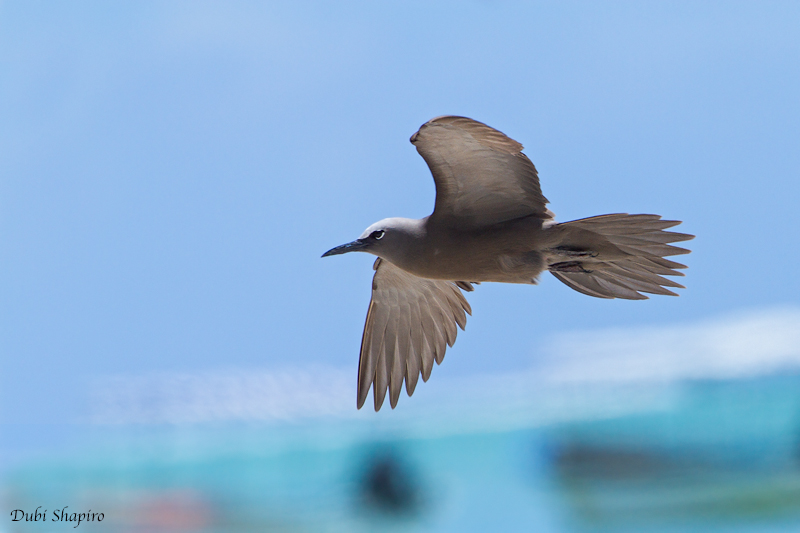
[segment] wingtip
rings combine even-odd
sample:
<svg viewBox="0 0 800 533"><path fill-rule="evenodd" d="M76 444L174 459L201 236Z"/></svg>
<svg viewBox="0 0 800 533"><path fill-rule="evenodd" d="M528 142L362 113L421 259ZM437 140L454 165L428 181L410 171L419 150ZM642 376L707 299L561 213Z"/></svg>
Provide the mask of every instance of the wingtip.
<svg viewBox="0 0 800 533"><path fill-rule="evenodd" d="M377 413L381 408L384 402L385 398L386 391L382 392L384 393L379 395L373 386L374 409Z"/></svg>
<svg viewBox="0 0 800 533"><path fill-rule="evenodd" d="M369 391L371 387L371 383L365 388L361 385L360 376L359 374L359 382L357 386L357 409L361 409L364 406L369 395Z"/></svg>
<svg viewBox="0 0 800 533"><path fill-rule="evenodd" d="M411 397L415 391L416 385L418 381L416 380L410 380L406 377L405 384L406 392L408 397Z"/></svg>

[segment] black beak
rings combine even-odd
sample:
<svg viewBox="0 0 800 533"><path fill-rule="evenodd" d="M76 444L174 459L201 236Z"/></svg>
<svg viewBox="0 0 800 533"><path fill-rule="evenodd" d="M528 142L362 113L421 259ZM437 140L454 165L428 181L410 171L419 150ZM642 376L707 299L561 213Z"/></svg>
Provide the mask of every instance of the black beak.
<svg viewBox="0 0 800 533"><path fill-rule="evenodd" d="M360 239L358 239L349 243L338 246L324 253L321 257L324 257L342 254L355 251L361 251L365 249L368 245L367 241Z"/></svg>

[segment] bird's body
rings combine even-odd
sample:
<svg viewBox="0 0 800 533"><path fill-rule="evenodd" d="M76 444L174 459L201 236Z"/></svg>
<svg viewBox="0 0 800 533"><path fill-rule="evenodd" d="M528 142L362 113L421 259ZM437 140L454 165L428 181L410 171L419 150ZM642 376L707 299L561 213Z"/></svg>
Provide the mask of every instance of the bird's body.
<svg viewBox="0 0 800 533"><path fill-rule="evenodd" d="M423 278L446 280L463 280L481 282L533 283L545 267L543 255L539 252L540 245L550 238L549 232L542 228L542 220L530 217L499 223L480 232L466 231L439 225L433 216L418 220L402 219L410 230L403 247L381 254L383 258L410 273Z"/></svg>
<svg viewBox="0 0 800 533"><path fill-rule="evenodd" d="M376 411L381 407L388 389L392 408L396 405L404 380L410 397L420 375L427 381L434 361L441 363L447 345L454 345L457 325L463 329L470 309L460 290L473 291L472 283L493 282L532 284L545 269L576 291L600 298L647 299L640 292L676 295L664 287L683 287L662 275L680 276L683 265L664 258L690 251L667 244L690 239L692 235L663 231L681 222L661 220L661 216L617 214L600 216L557 224L540 189L536 168L522 152L522 145L484 124L464 117L444 116L425 123L410 139L431 168L438 192L434 212L424 219L388 218L371 225L357 240L330 250L324 256L360 250L377 255L372 298L367 317L360 355L357 406L361 408L372 385Z"/></svg>

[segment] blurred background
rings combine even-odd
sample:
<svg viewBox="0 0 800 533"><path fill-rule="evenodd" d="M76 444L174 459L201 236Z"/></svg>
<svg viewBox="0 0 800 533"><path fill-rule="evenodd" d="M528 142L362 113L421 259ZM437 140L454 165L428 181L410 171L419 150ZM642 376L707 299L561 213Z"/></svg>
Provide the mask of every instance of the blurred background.
<svg viewBox="0 0 800 533"><path fill-rule="evenodd" d="M800 528L800 282L797 274L800 183L800 5L794 2L351 2L40 2L0 1L0 517L0 532L72 530L75 522L53 521L53 512L103 512L104 521L79 525L98 531L467 531L794 532ZM362 253L321 260L323 251L353 239L374 221L390 216L424 217L432 210L435 189L427 167L407 140L423 122L441 114L467 115L495 127L524 144L559 221L615 212L654 213L685 222L677 230L695 234L681 298L656 297L644 302L593 299L573 291L545 273L537 287L484 284L469 296L474 316L429 382L381 413L355 409L358 349L370 292L372 258ZM41 505L47 524L11 520L14 509L32 513Z"/></svg>

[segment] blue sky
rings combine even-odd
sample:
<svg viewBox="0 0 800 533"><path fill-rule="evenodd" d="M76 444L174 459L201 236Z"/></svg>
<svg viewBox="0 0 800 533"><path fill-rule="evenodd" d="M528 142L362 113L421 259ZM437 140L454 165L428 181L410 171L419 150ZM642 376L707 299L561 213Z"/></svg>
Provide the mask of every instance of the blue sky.
<svg viewBox="0 0 800 533"><path fill-rule="evenodd" d="M546 274L537 287L484 284L470 296L474 316L426 387L439 377L511 372L532 367L551 335L587 330L686 324L731 313L800 305L798 230L800 140L800 4L788 2L424 2L380 3L114 2L48 3L0 2L0 361L0 423L21 433L31 424L72 422L84 407L87 384L107 376L326 366L352 371L353 405L359 343L370 292L372 256L357 254L321 260L321 252L358 236L370 223L388 216L425 217L432 209L435 189L427 167L407 140L422 123L439 114L461 114L486 122L520 141L539 170L543 190L560 221L613 212L654 213L686 222L678 229L695 234L681 298L656 297L644 302L598 300L576 293Z"/></svg>

